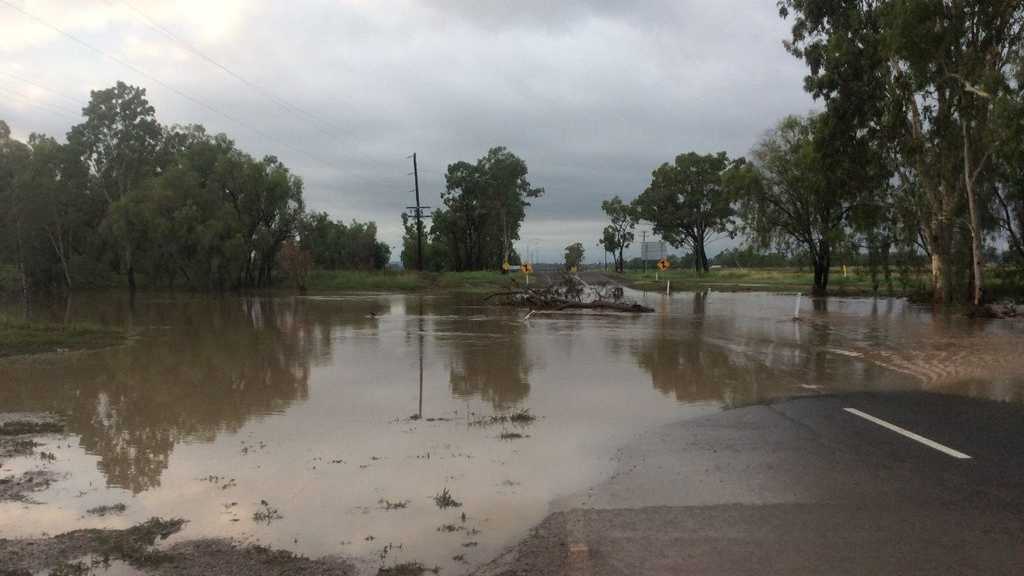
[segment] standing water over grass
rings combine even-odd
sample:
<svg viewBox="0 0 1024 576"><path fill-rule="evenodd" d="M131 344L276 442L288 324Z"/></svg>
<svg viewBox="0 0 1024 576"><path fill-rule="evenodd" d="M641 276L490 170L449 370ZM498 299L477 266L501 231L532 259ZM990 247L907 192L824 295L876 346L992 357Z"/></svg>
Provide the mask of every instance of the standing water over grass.
<svg viewBox="0 0 1024 576"><path fill-rule="evenodd" d="M636 296L657 310L650 314L536 314L524 322L526 311L482 305L480 296L366 295L261 298L143 297L132 308L119 296L79 296L71 312L72 320L129 329L140 334L128 345L99 351L0 359L0 406L4 412L55 412L65 416L66 433L38 436L39 456L3 458L0 478L43 466L58 479L25 502L0 501L0 537L35 537L88 527L126 527L156 516L185 518L189 523L167 543L206 537L231 537L315 557L337 554L356 559L367 572L413 560L455 574L494 557L545 516L550 500L586 488L611 472L616 447L650 427L730 407L793 395L869 389L943 389L1021 402L1020 339L1012 336L1016 325L942 318L893 300L807 300L799 322L794 322L792 295L699 293Z"/></svg>

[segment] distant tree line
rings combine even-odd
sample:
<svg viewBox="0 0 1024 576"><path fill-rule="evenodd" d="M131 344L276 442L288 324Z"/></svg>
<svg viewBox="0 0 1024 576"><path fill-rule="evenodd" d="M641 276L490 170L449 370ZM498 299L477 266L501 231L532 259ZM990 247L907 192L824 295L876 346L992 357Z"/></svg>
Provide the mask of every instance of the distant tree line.
<svg viewBox="0 0 1024 576"><path fill-rule="evenodd" d="M143 89L119 82L114 87L93 92L83 112L84 121L71 128L64 144L46 135L32 134L25 143L12 138L8 125L0 120L0 263L17 266L26 291L107 284L120 274L133 291L143 276L147 285L213 290L269 286L274 280L283 246L293 244L313 265L324 268L383 268L389 257L388 247L376 241L375 224L333 222L323 213L309 214L305 211L302 180L273 155L257 159L243 152L224 134L211 135L200 125L161 126Z"/></svg>
<svg viewBox="0 0 1024 576"><path fill-rule="evenodd" d="M810 67L804 87L824 104L821 113L783 118L753 148L749 158L730 159L724 154L684 153L654 170L649 187L628 205L615 198L604 206L611 221L601 241L607 249L620 254L633 241L631 225L620 231L621 222L647 221L672 246L689 250L697 271L708 270L705 243L712 237L742 234L759 250L805 255L813 263L815 293L826 293L836 253L852 246L887 277L892 257L924 260L930 270L930 289L935 302L967 301L981 305L986 298L985 272L996 265L1021 267L1024 255L1024 3L983 0L936 2L931 0L841 1L831 0L779 0L780 15L794 22L786 48ZM1009 257L997 257L996 246L1006 246Z"/></svg>

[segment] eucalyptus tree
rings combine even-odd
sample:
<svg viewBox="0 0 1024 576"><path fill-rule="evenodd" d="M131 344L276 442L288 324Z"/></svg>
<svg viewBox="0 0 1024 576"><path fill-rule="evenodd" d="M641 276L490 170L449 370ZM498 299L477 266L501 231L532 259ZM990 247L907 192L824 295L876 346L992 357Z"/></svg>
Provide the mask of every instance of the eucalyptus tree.
<svg viewBox="0 0 1024 576"><path fill-rule="evenodd" d="M635 229L638 219L637 210L633 205L623 202L619 196L615 196L611 199L603 201L601 207L610 220L610 224L604 228L600 242L605 251L613 254L615 258L615 267L617 272L624 272L624 250L630 246L635 238Z"/></svg>
<svg viewBox="0 0 1024 576"><path fill-rule="evenodd" d="M992 118L993 103L1019 88L1010 74L1024 42L1024 3L1014 1L970 0L939 2L932 0L780 0L778 4L782 17L793 17L792 38L786 45L794 55L805 60L810 68L804 84L809 93L824 100L827 111L861 130L881 129L892 146L903 188L918 190L922 201L919 208L930 257L934 298L939 303L951 300L955 276L953 257L959 246L969 244L973 301L981 302L983 285L982 217L977 188L991 178L991 156L997 143ZM966 238L959 232L965 219L969 233Z"/></svg>
<svg viewBox="0 0 1024 576"><path fill-rule="evenodd" d="M639 218L652 223L654 230L673 247L687 246L694 255L695 268L699 274L710 269L705 246L713 235L728 232L735 213L732 196L723 188L723 177L732 164L725 152L703 155L690 152L676 156L674 163L664 163L653 171L650 186L633 202Z"/></svg>
<svg viewBox="0 0 1024 576"><path fill-rule="evenodd" d="M544 195L544 188L533 187L527 178L528 170L525 161L503 147L495 147L473 164L462 161L449 165L446 176L446 189L442 194L443 208L435 211L431 231L432 240L445 248L449 268L456 270L477 270L487 268L497 268L512 257L513 243L519 239L519 232L530 200Z"/></svg>
<svg viewBox="0 0 1024 576"><path fill-rule="evenodd" d="M856 206L863 191L855 187L835 185L834 175L837 171L837 161L822 144L827 124L825 116L787 116L753 148L751 163L738 164L725 175L729 188L738 200L739 216L750 237L761 246L785 250L794 245L806 251L813 261L815 294L823 295L827 292L833 253L846 234L847 218Z"/></svg>
<svg viewBox="0 0 1024 576"><path fill-rule="evenodd" d="M89 102L83 110L85 121L73 127L67 135L69 143L89 169L92 181L91 191L105 199L114 218L105 228L112 231L119 246L121 263L127 273L129 289L135 291L136 285L134 253L145 223L130 220L140 214L132 208L131 195L138 192L143 182L157 174L157 158L163 132L155 116L155 111L146 98L146 89L119 82L113 87L92 92ZM119 202L121 206L113 208Z"/></svg>
<svg viewBox="0 0 1024 576"><path fill-rule="evenodd" d="M585 250L581 242L576 242L565 247L564 256L565 266L567 270L578 269L583 263Z"/></svg>

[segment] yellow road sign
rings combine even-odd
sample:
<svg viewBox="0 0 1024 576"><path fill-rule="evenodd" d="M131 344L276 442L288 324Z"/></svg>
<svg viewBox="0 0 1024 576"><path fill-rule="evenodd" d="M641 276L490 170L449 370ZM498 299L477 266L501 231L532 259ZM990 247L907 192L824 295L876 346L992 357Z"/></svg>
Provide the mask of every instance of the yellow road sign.
<svg viewBox="0 0 1024 576"><path fill-rule="evenodd" d="M657 266L659 270L663 272L670 268L671 264L667 258L664 257L657 261Z"/></svg>
<svg viewBox="0 0 1024 576"><path fill-rule="evenodd" d="M521 267L523 273L528 274L532 273L533 272L533 268L531 264L529 263L523 263Z"/></svg>
<svg viewBox="0 0 1024 576"><path fill-rule="evenodd" d="M501 267L504 272L508 272L509 271L511 267L508 261L507 260L503 262Z"/></svg>

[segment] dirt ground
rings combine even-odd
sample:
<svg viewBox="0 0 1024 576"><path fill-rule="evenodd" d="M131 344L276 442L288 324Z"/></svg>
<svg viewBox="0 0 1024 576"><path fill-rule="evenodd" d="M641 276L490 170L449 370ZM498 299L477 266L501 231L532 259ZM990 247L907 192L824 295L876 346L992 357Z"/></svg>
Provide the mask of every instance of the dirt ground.
<svg viewBox="0 0 1024 576"><path fill-rule="evenodd" d="M258 546L243 546L227 540L204 539L181 542L165 549L156 548L157 543L180 530L185 522L179 519L165 520L155 518L124 530L78 530L49 538L0 540L0 576L26 576L44 571L54 574L87 574L112 562L123 562L142 573L163 576L191 575L202 576L255 574L278 575L330 575L347 576L355 573L353 566L342 559L328 558L313 560L285 552Z"/></svg>

